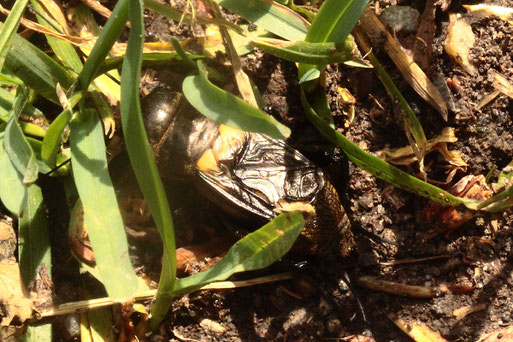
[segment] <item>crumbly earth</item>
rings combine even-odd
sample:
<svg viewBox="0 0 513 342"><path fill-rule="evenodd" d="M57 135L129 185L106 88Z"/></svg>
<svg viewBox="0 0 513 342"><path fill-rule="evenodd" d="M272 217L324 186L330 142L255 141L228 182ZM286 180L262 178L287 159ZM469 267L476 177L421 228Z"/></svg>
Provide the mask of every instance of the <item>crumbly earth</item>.
<svg viewBox="0 0 513 342"><path fill-rule="evenodd" d="M419 213L430 204L426 199L398 189L372 176L346 160L343 153L326 142L304 116L300 102L296 65L256 51L243 58L244 69L257 86L266 104L265 110L293 129L289 143L325 170L337 189L351 221L357 244L350 258L341 259L334 255L320 257L289 255L265 270L237 276L238 280L291 271L292 280L231 290L203 291L184 296L176 300L161 327L147 338L153 341L318 341L342 338L354 334L370 335L377 341L410 341L409 337L396 327L387 315L393 314L407 321L423 322L449 340L460 341L476 341L481 335L512 324L513 272L513 211L476 216L447 236L442 233L430 238L428 234L437 224L421 220ZM470 76L452 61L442 49L448 28L448 12L465 13L460 1L454 0L446 12L437 9L432 61L428 76L460 81L461 85L448 93L455 105L447 122L409 87L382 49L375 49L376 55L408 101L416 111L428 138L434 138L446 127L454 127L458 141L449 145L450 149L460 152L468 167L457 172L449 184L445 184L447 164L436 151L426 157L426 165L430 165L428 177L447 189L465 175L489 175L489 183L496 183L499 172L513 159L513 99L501 94L479 110L478 105L484 97L494 91L491 70L497 70L513 84L513 26L498 19L473 19L472 27L477 39L471 56L478 66L478 75ZM372 70L350 68L340 65L329 65L327 71L327 93L337 129L369 153L408 145L402 125L395 115L394 105ZM181 246L206 240L221 234L216 230L227 223L217 214L204 214L199 208L215 212L209 203L188 194L189 185L175 185L171 200L177 207L173 213ZM362 288L355 281L363 275L371 275L394 282L428 286L447 285L472 285L474 290L463 293L451 293L428 299L402 297ZM157 231L139 222L131 224L128 231L134 254L133 261L141 271L158 280L160 256ZM76 288L70 280L79 276L65 268L72 263L66 246L55 257L68 261L54 269L57 295L62 303L76 299ZM145 19L149 40L169 40L170 36L192 37L186 26L179 27L149 12ZM348 125L337 87L348 88L357 99L355 119ZM424 1L380 0L380 9L395 3L424 11ZM453 313L456 308L484 304L481 310L458 320ZM391 265L385 262L420 257L441 257L435 260ZM200 223L203 240L189 230L190 219ZM65 227L61 227L62 234L54 238L56 244L65 246ZM413 175L419 171L415 165L402 168ZM513 8L513 0L493 2ZM59 212L58 208L49 207L50 214ZM202 269L203 263L192 268Z"/></svg>
<svg viewBox="0 0 513 342"><path fill-rule="evenodd" d="M291 144L328 171L342 198L345 208L352 220L357 246L351 259L339 260L334 256L323 258L289 256L264 273L271 274L282 270L293 271L294 277L291 281L234 290L191 294L175 302L168 319L154 338L158 340L164 336L173 340L226 341L317 341L357 334L372 336L378 341L411 341L408 337L394 325L387 315L392 313L407 321L423 322L449 340L475 341L484 333L495 331L512 323L513 272L511 267L513 218L511 210L502 213L482 215L474 218L447 236L439 234L432 238L426 238L435 224L421 220L419 214L430 203L425 199L398 189L372 176L346 161L339 151L330 147L307 121L302 112L295 65L255 51L244 58L244 67L261 92L267 105L266 110L292 128ZM451 183L439 185L447 189L465 175L486 175L496 166L489 179L490 184L496 182L499 173L512 159L512 118L513 100L502 94L481 109L476 109L483 97L493 92L491 70L496 70L513 82L511 26L498 19L474 19L471 25L478 41L472 52L472 58L478 66L478 76L469 76L442 51L448 27L448 14L437 10L433 57L428 76L459 79L461 86L449 94L454 104L448 122L413 92L400 76L390 59L378 49L377 56L417 113L428 138L434 138L446 127L454 127L458 141L449 145L449 149L459 151L468 165L466 171L458 171ZM337 129L369 152L408 145L402 126L395 116L392 103L372 70L357 70L338 65L330 65L327 74L328 94ZM473 286L475 290L460 294L452 293L429 299L419 299L386 294L359 287L354 280L364 275L371 275L401 283L430 286L444 284ZM355 120L347 127L337 91L338 87L348 88L357 99ZM446 179L443 159L435 152L426 157L426 165L430 162L429 178L444 183ZM484 304L483 309L458 320L453 313L459 307ZM436 260L385 266L386 261L431 256L443 256ZM423 2L401 1L401 5L413 6L423 13ZM464 12L460 2L453 2L447 11ZM203 319L215 320L223 329L215 329ZM512 0L497 4L513 7ZM413 173L418 171L413 164L406 171ZM382 1L381 7L389 5L388 1ZM249 278L258 274L243 276Z"/></svg>

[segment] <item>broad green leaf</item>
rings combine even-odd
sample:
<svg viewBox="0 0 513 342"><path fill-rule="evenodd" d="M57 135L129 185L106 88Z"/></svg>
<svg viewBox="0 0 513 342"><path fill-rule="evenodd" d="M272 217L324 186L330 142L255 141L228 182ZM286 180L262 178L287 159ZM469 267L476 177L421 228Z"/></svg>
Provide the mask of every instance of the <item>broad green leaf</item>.
<svg viewBox="0 0 513 342"><path fill-rule="evenodd" d="M283 59L293 62L297 62L317 64L342 63L356 58L354 52L357 48L352 37L341 43L329 42L313 43L302 41L287 41L271 38L250 38L249 40L253 45L267 53L271 54Z"/></svg>
<svg viewBox="0 0 513 342"><path fill-rule="evenodd" d="M221 124L223 124L246 131L262 133L278 139L286 139L290 134L290 129L262 111L248 104L238 97L229 93L213 84L208 80L204 64L200 61L198 61L199 74L188 75L183 82L183 92L190 104L207 117Z"/></svg>
<svg viewBox="0 0 513 342"><path fill-rule="evenodd" d="M456 197L446 191L412 176L401 170L389 164L381 159L363 151L355 144L331 127L316 113L308 102L305 92L301 89L301 100L307 116L325 138L342 149L351 161L364 170L381 179L400 188L446 205L450 205L455 206L464 205L471 209L477 209L478 201Z"/></svg>
<svg viewBox="0 0 513 342"><path fill-rule="evenodd" d="M66 69L42 51L26 40L18 35L13 36L11 49L6 58L4 66L23 81L26 85L54 103L59 104L56 92L56 84L59 83L65 91L71 86L74 80L70 75Z"/></svg>
<svg viewBox="0 0 513 342"><path fill-rule="evenodd" d="M56 167L56 159L57 153L61 145L64 140L63 135L65 129L68 125L72 117L72 113L71 109L66 109L54 120L48 129L44 138L41 153L42 160L52 169Z"/></svg>
<svg viewBox="0 0 513 342"><path fill-rule="evenodd" d="M23 175L15 168L6 152L4 148L4 132L0 132L0 170L2 170L2 175L0 178L0 199L5 207L14 215L18 216L22 213L27 197L27 191L26 187L23 183Z"/></svg>
<svg viewBox="0 0 513 342"><path fill-rule="evenodd" d="M70 136L73 176L84 210L84 220L95 256L97 267L102 277L104 285L109 296L116 299L125 300L130 299L137 288L137 278L131 266L128 250L127 239L112 183L108 172L102 126L95 110L82 110L70 123L71 132Z"/></svg>
<svg viewBox="0 0 513 342"><path fill-rule="evenodd" d="M261 27L274 34L285 39L293 41L299 41L304 40L310 24L298 14L287 7L270 0L247 0L243 1L237 0L213 0L221 6L233 12L238 14L245 19L254 24Z"/></svg>
<svg viewBox="0 0 513 342"><path fill-rule="evenodd" d="M52 334L52 323L42 322L44 323L30 323L28 324L24 333L21 338L21 342L44 342L48 341L49 342L53 341Z"/></svg>
<svg viewBox="0 0 513 342"><path fill-rule="evenodd" d="M23 133L21 128L18 123L18 118L20 115L28 100L28 88L22 87L17 89L18 90L14 104L7 124L5 129L4 144L4 148L8 155L12 163L15 167L23 176L23 183L28 184L32 183L37 179L38 173L38 166L36 160L35 154Z"/></svg>
<svg viewBox="0 0 513 342"><path fill-rule="evenodd" d="M11 9L11 12L3 24L0 28L0 71L2 70L4 63L6 57L9 51L10 47L9 45L19 26L22 17L28 2L28 0L17 0L14 5Z"/></svg>
<svg viewBox="0 0 513 342"><path fill-rule="evenodd" d="M112 47L125 27L126 22L128 18L128 8L131 1L127 0L119 0L113 10L110 17L107 21L95 45L83 67L83 68L78 77L78 82L81 90L87 90L91 82L96 76L103 62L109 53Z"/></svg>
<svg viewBox="0 0 513 342"><path fill-rule="evenodd" d="M148 140L142 118L139 97L139 87L142 58L143 39L144 35L143 26L143 16L142 1L134 0L130 2L129 11L131 30L122 71L121 96L121 117L126 146L134 172L162 238L164 247L163 263L156 300L152 306L152 327L158 326L168 310L171 303L169 296L162 296L163 292L171 291L174 287L176 272L176 255L173 223L169 206L162 182L159 175Z"/></svg>
<svg viewBox="0 0 513 342"><path fill-rule="evenodd" d="M247 235L232 246L224 258L211 268L207 270L188 277L177 280L174 291L170 295L176 296L185 293L191 292L211 282L225 280L235 273L246 271L250 271L264 268L269 266L288 252L299 235L304 225L303 215L300 212L297 211L281 214L265 225L256 231Z"/></svg>

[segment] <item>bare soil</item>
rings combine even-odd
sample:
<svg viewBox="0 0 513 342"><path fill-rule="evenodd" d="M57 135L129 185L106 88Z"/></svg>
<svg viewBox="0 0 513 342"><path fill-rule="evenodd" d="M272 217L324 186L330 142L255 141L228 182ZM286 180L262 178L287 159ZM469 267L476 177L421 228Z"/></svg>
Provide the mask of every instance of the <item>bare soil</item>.
<svg viewBox="0 0 513 342"><path fill-rule="evenodd" d="M348 162L343 153L326 142L304 116L300 102L296 65L256 51L243 58L244 69L257 86L266 103L265 110L293 129L289 143L325 170L338 191L343 205L350 218L357 243L352 256L343 259L333 255L320 257L289 254L268 269L236 276L237 280L284 272L293 272L291 280L239 289L197 292L176 299L161 328L147 337L151 341L311 341L336 340L355 334L372 337L377 341L411 341L409 337L395 326L387 315L393 314L407 321L423 322L450 341L477 341L481 335L512 324L513 274L513 211L478 215L447 236L443 233L427 239L427 235L437 224L423 221L419 215L429 204L428 200L398 189L374 177ZM459 151L468 165L466 171L458 171L450 183L439 185L447 190L465 175L486 175L496 167L488 182L496 183L499 172L513 159L513 99L501 94L481 109L476 108L481 100L493 91L491 71L496 69L513 84L513 27L498 19L474 19L471 24L478 42L471 53L478 67L478 75L470 76L451 60L443 50L448 24L448 12L465 13L460 1L453 1L447 11L436 10L432 63L426 72L432 78L457 79L462 85L448 94L455 104L447 122L409 87L382 49L377 48L374 52L417 113L428 139L439 135L444 127L454 127L459 141L449 145L450 149ZM329 65L327 71L327 91L337 129L369 153L408 145L402 125L395 115L394 105L372 70L348 68L342 65ZM189 193L190 184L177 182L169 184L179 244L183 246L228 234L222 217L208 201ZM475 290L465 293L450 293L427 299L403 297L370 290L357 285L356 280L365 274L400 283L430 286L444 284L473 286ZM140 272L158 280L160 244L156 229L145 220L128 225L129 240L133 247L133 261ZM57 296L60 303L78 299L75 283L79 276L68 269L73 263L66 244L64 219L51 216L62 215L62 210L49 206L51 222L57 222L56 229L64 234L53 235L54 243L64 247L55 249L54 258L66 261L54 269ZM170 36L192 37L187 25L178 27L168 20L148 12L146 22L148 39L169 41ZM348 88L357 99L355 120L348 125L337 91L338 87ZM443 184L446 179L443 159L434 152L426 158L426 164L431 163L429 178ZM486 307L459 320L452 314L457 308L485 303ZM437 260L391 265L384 263L393 260L439 256ZM143 86L150 90L154 76L163 77L164 70L148 70ZM126 176L111 165L114 181L122 187L129 183ZM399 5L412 6L422 13L425 5L423 1L405 0ZM381 0L378 5L382 8L398 1ZM512 8L513 0L493 1ZM402 169L414 174L418 171L413 165ZM59 319L56 330L64 329L64 319ZM198 270L206 265L193 265ZM64 333L59 339L67 339Z"/></svg>
<svg viewBox="0 0 513 342"><path fill-rule="evenodd" d="M329 146L304 117L300 103L296 68L294 64L255 51L244 58L245 69L258 87L267 105L265 109L291 127L293 132L289 143L327 170L338 189L345 208L352 220L357 246L351 258L341 260L334 256L320 258L290 255L262 273L270 274L282 271L293 271L293 280L274 284L233 290L202 292L189 295L175 302L167 320L154 339L213 341L318 341L340 338L355 334L371 335L377 341L410 341L408 337L394 325L387 315L392 313L407 321L423 322L449 340L462 341L476 341L481 335L511 324L513 279L512 263L512 211L477 216L449 235L425 239L434 224L421 219L418 214L429 205L427 200L395 188L348 163L340 151ZM459 141L448 147L459 152L468 164L466 172L458 171L451 183L440 186L447 189L465 175L485 175L496 166L489 182L495 182L499 172L512 160L512 99L502 94L481 109L476 108L485 95L493 92L491 70L497 70L512 82L513 76L511 26L498 19L476 19L471 22L477 43L472 52L472 58L478 66L478 75L470 76L452 61L443 50L448 24L448 11L464 12L460 2L453 1L447 12L437 11L432 62L427 74L445 80L455 78L461 82L461 87L449 93L454 105L447 123L406 84L391 61L381 49L375 53L417 113L429 139L439 135L444 127L454 127ZM371 152L408 145L400 123L394 115L393 105L372 70L357 70L338 65L330 65L327 71L327 91L338 130L360 146ZM451 293L428 299L401 297L358 287L354 280L364 275L371 275L401 283L430 286L445 284L474 286L474 291L460 294ZM337 93L337 87L347 87L358 100L355 120L347 127ZM444 162L434 153L426 158L434 163L429 177L443 183L447 175L437 166ZM441 259L393 266L381 264L389 260L451 255ZM452 312L458 308L485 303L485 309L468 315L459 321ZM401 1L401 5L413 6L422 13L424 4L419 1ZM212 330L204 319L212 320L223 326L221 330ZM260 272L237 277L249 278L259 276ZM504 1L497 4L512 7L513 1ZM415 174L415 167L406 170ZM381 8L390 4L382 1Z"/></svg>

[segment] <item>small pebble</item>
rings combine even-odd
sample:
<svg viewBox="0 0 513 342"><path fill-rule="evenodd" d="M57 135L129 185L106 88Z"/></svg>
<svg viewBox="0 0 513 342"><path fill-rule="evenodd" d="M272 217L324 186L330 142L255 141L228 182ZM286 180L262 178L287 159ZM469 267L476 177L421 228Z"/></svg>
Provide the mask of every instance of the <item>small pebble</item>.
<svg viewBox="0 0 513 342"><path fill-rule="evenodd" d="M80 337L80 323L78 315L70 315L65 317L63 322L64 326L64 333L66 340L73 340Z"/></svg>
<svg viewBox="0 0 513 342"><path fill-rule="evenodd" d="M420 14L417 10L411 7L407 6L389 6L381 12L380 18L393 32L412 33L416 33L418 28Z"/></svg>

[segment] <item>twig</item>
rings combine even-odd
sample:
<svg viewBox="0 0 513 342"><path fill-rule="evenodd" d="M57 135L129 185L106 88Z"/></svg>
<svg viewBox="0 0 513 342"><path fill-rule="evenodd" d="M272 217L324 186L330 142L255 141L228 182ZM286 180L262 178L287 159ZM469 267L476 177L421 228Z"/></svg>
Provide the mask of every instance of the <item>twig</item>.
<svg viewBox="0 0 513 342"><path fill-rule="evenodd" d="M123 301L116 300L109 297L80 301L67 303L40 310L33 315L33 319L39 320L43 318L74 313L78 313L112 305L122 303ZM228 289L251 286L290 279L292 278L292 273L282 273L274 275L261 277L248 280L236 281L226 281L216 282L203 286L197 290ZM151 290L137 292L133 298L137 301L152 300L158 291L155 289Z"/></svg>

